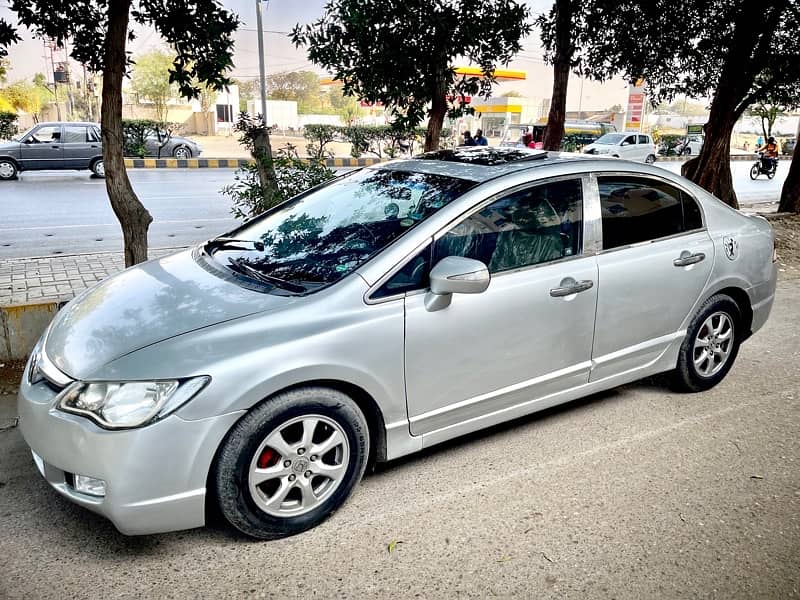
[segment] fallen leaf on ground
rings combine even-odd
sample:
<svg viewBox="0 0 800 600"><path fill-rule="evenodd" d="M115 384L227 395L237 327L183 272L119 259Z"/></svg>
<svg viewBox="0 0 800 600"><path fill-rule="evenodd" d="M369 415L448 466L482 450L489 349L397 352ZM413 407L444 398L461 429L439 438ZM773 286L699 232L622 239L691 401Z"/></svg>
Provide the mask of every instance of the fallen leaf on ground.
<svg viewBox="0 0 800 600"><path fill-rule="evenodd" d="M392 553L396 549L398 545L403 543L402 540L391 540L387 546L387 549L388 553Z"/></svg>

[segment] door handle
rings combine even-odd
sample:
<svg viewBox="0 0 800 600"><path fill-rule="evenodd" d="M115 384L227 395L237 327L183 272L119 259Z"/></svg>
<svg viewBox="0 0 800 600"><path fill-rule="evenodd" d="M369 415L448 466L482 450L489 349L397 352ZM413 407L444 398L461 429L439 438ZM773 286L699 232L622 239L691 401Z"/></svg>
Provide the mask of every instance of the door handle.
<svg viewBox="0 0 800 600"><path fill-rule="evenodd" d="M61 147L57 145L52 145L51 148L55 149L59 149Z"/></svg>
<svg viewBox="0 0 800 600"><path fill-rule="evenodd" d="M555 297L563 297L568 296L588 290L593 287L593 281L587 280L576 281L572 280L574 282L570 283L566 281L562 281L560 287L550 289L550 296Z"/></svg>
<svg viewBox="0 0 800 600"><path fill-rule="evenodd" d="M701 262L705 259L705 254L701 253L689 254L688 252L684 251L679 258L673 259L673 265L677 267L682 267L687 266Z"/></svg>

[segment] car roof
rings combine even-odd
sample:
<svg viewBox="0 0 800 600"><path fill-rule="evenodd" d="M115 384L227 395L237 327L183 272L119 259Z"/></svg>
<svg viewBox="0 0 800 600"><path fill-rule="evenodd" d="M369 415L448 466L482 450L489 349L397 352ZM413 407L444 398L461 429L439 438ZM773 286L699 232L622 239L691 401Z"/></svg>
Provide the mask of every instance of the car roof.
<svg viewBox="0 0 800 600"><path fill-rule="evenodd" d="M84 126L100 126L96 123L91 122L73 121L52 121L48 122L40 122L34 125L51 126L69 125Z"/></svg>
<svg viewBox="0 0 800 600"><path fill-rule="evenodd" d="M407 171L434 174L481 182L511 173L543 166L551 166L555 164L591 160L593 156L561 152L553 152L517 147L464 146L446 150L439 150L372 166L372 169Z"/></svg>

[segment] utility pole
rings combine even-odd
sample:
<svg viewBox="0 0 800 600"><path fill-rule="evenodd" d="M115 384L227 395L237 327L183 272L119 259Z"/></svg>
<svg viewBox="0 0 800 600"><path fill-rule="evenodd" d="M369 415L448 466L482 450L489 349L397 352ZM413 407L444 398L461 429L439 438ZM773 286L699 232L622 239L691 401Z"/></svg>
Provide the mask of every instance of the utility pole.
<svg viewBox="0 0 800 600"><path fill-rule="evenodd" d="M55 40L49 39L45 44L49 50L51 71L50 72L53 77L53 87L58 120L61 121L62 119L58 94L58 85L56 78L54 56L54 49L56 44Z"/></svg>
<svg viewBox="0 0 800 600"><path fill-rule="evenodd" d="M260 84L261 104L262 120L264 127L267 127L267 106L266 87L265 64L264 55L263 32L261 4L261 0L256 0L257 27L259 62Z"/></svg>

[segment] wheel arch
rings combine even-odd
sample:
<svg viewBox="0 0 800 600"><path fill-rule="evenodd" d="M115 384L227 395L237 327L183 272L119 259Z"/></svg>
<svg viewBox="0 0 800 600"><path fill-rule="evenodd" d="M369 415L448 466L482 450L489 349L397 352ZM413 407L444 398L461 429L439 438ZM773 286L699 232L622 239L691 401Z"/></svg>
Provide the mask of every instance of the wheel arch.
<svg viewBox="0 0 800 600"><path fill-rule="evenodd" d="M742 342L752 334L753 311L750 298L746 291L740 287L732 286L728 286L717 290L710 294L706 300L715 295L728 295L737 305L741 312L742 323L744 331Z"/></svg>
<svg viewBox="0 0 800 600"><path fill-rule="evenodd" d="M18 172L24 171L23 170L23 168L20 163L19 160L12 156L0 156L0 160L7 160L12 163L13 163Z"/></svg>

